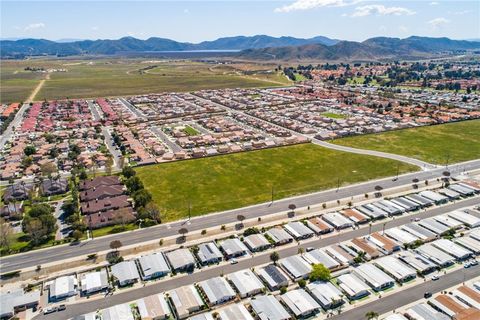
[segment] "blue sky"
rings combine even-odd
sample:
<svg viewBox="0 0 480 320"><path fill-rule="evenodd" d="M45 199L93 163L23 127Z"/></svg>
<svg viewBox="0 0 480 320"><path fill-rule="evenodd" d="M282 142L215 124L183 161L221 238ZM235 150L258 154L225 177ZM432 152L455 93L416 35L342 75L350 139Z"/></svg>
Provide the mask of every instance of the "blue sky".
<svg viewBox="0 0 480 320"><path fill-rule="evenodd" d="M226 36L264 34L275 36L287 35L298 37L309 37L320 35L341 39L358 41L377 36L407 37L411 35L432 36L445 36L456 39L480 38L480 1L432 1L428 0L412 1L329 0L245 1L152 1L42 1L0 0L1 10L1 38L10 38L81 39L116 39L128 35L143 39L153 36L173 39L179 41L199 42Z"/></svg>

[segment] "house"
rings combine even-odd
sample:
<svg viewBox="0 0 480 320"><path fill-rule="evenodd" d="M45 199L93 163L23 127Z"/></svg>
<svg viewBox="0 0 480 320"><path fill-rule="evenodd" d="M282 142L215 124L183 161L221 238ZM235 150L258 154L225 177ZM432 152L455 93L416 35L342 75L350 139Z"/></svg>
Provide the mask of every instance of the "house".
<svg viewBox="0 0 480 320"><path fill-rule="evenodd" d="M297 240L307 239L308 238L313 236L314 232L306 226L303 222L297 221L293 222L290 222L285 225L284 224L284 229L290 234Z"/></svg>
<svg viewBox="0 0 480 320"><path fill-rule="evenodd" d="M398 197L390 200L393 203L404 208L407 211L413 211L417 210L421 208L421 205L404 197Z"/></svg>
<svg viewBox="0 0 480 320"><path fill-rule="evenodd" d="M36 290L25 292L21 289L7 292L1 292L0 307L0 319L9 319L13 317L17 313L24 310L29 309L36 309L39 303L40 297L40 291Z"/></svg>
<svg viewBox="0 0 480 320"><path fill-rule="evenodd" d="M278 300L272 295L264 295L255 298L251 300L250 304L253 310L257 317L261 320L287 320L291 319L291 316Z"/></svg>
<svg viewBox="0 0 480 320"><path fill-rule="evenodd" d="M98 187L103 185L104 186L121 185L120 178L117 176L100 176L90 179L84 180L79 183L79 190L82 191L90 189L98 188Z"/></svg>
<svg viewBox="0 0 480 320"><path fill-rule="evenodd" d="M347 273L340 276L336 278L338 285L347 296L351 300L355 300L361 298L370 294L369 290L370 288L361 280L353 274Z"/></svg>
<svg viewBox="0 0 480 320"><path fill-rule="evenodd" d="M120 304L101 310L100 315L101 313L102 320L135 320L135 319L130 306L128 304L124 303L125 304Z"/></svg>
<svg viewBox="0 0 480 320"><path fill-rule="evenodd" d="M306 279L309 275L312 269L311 265L299 255L293 255L295 256L290 256L279 260L278 262L281 267L293 280Z"/></svg>
<svg viewBox="0 0 480 320"><path fill-rule="evenodd" d="M115 210L131 206L131 204L128 200L128 196L126 195L113 196L114 197L97 200L97 199L81 203L81 210L84 215L107 211L111 210Z"/></svg>
<svg viewBox="0 0 480 320"><path fill-rule="evenodd" d="M304 259L311 264L322 264L326 267L331 270L339 267L341 265L336 260L331 257L324 251L320 249L316 249L309 252L304 253L303 256Z"/></svg>
<svg viewBox="0 0 480 320"><path fill-rule="evenodd" d="M188 286L180 287L170 291L168 293L171 303L175 310L177 315L178 319L183 319L187 317L192 313L200 310L204 305L203 301L194 285L190 285Z"/></svg>
<svg viewBox="0 0 480 320"><path fill-rule="evenodd" d="M450 320L451 318L444 314L432 308L431 306L426 303L419 303L421 304L417 304L410 308L405 311L405 315L410 318L412 319L429 320Z"/></svg>
<svg viewBox="0 0 480 320"><path fill-rule="evenodd" d="M220 242L220 247L224 253L227 259L242 256L247 254L248 250L246 246L237 238L233 238L231 239L227 239Z"/></svg>
<svg viewBox="0 0 480 320"><path fill-rule="evenodd" d="M62 194L66 193L68 190L68 183L67 179L63 178L59 178L61 179L50 179L44 180L41 184L40 188L42 195L47 196Z"/></svg>
<svg viewBox="0 0 480 320"><path fill-rule="evenodd" d="M275 246L289 243L293 241L293 238L283 229L278 227L274 227L274 228L269 229L265 234L266 237L273 242Z"/></svg>
<svg viewBox="0 0 480 320"><path fill-rule="evenodd" d="M203 243L199 245L198 246L198 250L196 254L198 258L202 265L217 263L221 261L223 257L222 253L220 251L216 245L215 242L209 242L207 243Z"/></svg>
<svg viewBox="0 0 480 320"><path fill-rule="evenodd" d="M341 291L331 283L327 282L316 281L308 284L306 289L312 296L321 306L323 309L327 310L333 308L335 308L344 303L342 297L343 295Z"/></svg>
<svg viewBox="0 0 480 320"><path fill-rule="evenodd" d="M351 264L354 260L355 256L352 255L346 251L341 247L338 245L333 245L326 247L322 250L326 253L340 263L340 264L345 265Z"/></svg>
<svg viewBox="0 0 480 320"><path fill-rule="evenodd" d="M458 210L459 211L454 211L447 213L448 216L464 224L468 227L471 228L475 228L480 227L480 218L466 212Z"/></svg>
<svg viewBox="0 0 480 320"><path fill-rule="evenodd" d="M92 189L88 189L80 192L80 201L85 202L95 200L99 200L113 197L122 195L125 191L123 185L100 185L100 186Z"/></svg>
<svg viewBox="0 0 480 320"><path fill-rule="evenodd" d="M406 282L416 277L416 270L415 270L394 257L387 256L374 260L374 264L389 275L393 277L396 281L401 282Z"/></svg>
<svg viewBox="0 0 480 320"><path fill-rule="evenodd" d="M396 257L413 268L418 272L422 274L426 274L436 269L436 264L435 264L420 254L408 251L404 251L404 252L399 253Z"/></svg>
<svg viewBox="0 0 480 320"><path fill-rule="evenodd" d="M80 280L81 286L81 290L83 294L88 295L107 289L109 286L108 275L106 269L101 269L100 271L96 271L82 274Z"/></svg>
<svg viewBox="0 0 480 320"><path fill-rule="evenodd" d="M220 320L254 320L244 305L240 303L236 304L232 304L223 308L219 310L218 311Z"/></svg>
<svg viewBox="0 0 480 320"><path fill-rule="evenodd" d="M380 291L389 288L393 286L395 282L394 279L389 276L384 272L372 264L369 263L365 263L358 266L353 269L353 273L360 279L361 279L376 291Z"/></svg>
<svg viewBox="0 0 480 320"><path fill-rule="evenodd" d="M281 300L295 316L297 318L305 317L313 315L318 312L321 307L304 289L298 289L294 290L290 290L280 296Z"/></svg>
<svg viewBox="0 0 480 320"><path fill-rule="evenodd" d="M260 234L253 234L246 236L243 241L249 249L249 250L253 252L257 252L262 251L268 249L271 245L264 235Z"/></svg>
<svg viewBox="0 0 480 320"><path fill-rule="evenodd" d="M385 230L385 235L386 235L392 239L402 244L409 244L419 240L419 238L397 227L396 227Z"/></svg>
<svg viewBox="0 0 480 320"><path fill-rule="evenodd" d="M185 248L182 248L165 253L165 255L173 271L177 272L180 271L188 271L192 270L195 266L195 258L189 250Z"/></svg>
<svg viewBox="0 0 480 320"><path fill-rule="evenodd" d="M400 230L404 231L410 234L424 242L428 242L433 240L437 238L439 236L438 235L421 226L417 223L409 223L404 225L400 226Z"/></svg>
<svg viewBox="0 0 480 320"><path fill-rule="evenodd" d="M369 260L374 259L380 256L380 252L373 246L368 243L365 239L361 238L355 238L348 242L348 246L359 255L362 251L365 255L364 256L366 260Z"/></svg>
<svg viewBox="0 0 480 320"><path fill-rule="evenodd" d="M94 213L84 216L83 219L84 223L91 229L95 229L116 224L126 224L135 221L136 217L135 213L131 207L126 207L115 210L111 210Z"/></svg>
<svg viewBox="0 0 480 320"><path fill-rule="evenodd" d="M130 285L135 283L139 280L140 276L137 269L136 265L134 261L123 261L112 266L111 267L111 273L116 279L120 287Z"/></svg>
<svg viewBox="0 0 480 320"><path fill-rule="evenodd" d="M454 318L458 314L467 309L468 309L468 306L453 298L445 294L441 294L429 300L429 304L433 306L433 308L438 310L446 314L450 317Z"/></svg>
<svg viewBox="0 0 480 320"><path fill-rule="evenodd" d="M19 201L28 199L29 195L34 188L33 184L20 183L16 183L11 185L4 189L4 192L2 197L5 202L10 201Z"/></svg>
<svg viewBox="0 0 480 320"><path fill-rule="evenodd" d="M419 195L432 201L437 205L448 203L449 199L449 198L433 191L429 190L424 190L426 191L419 192Z"/></svg>
<svg viewBox="0 0 480 320"><path fill-rule="evenodd" d="M366 240L370 243L374 244L383 254L390 254L401 249L401 245L392 240L377 232L373 232L370 236L365 237L365 241Z"/></svg>
<svg viewBox="0 0 480 320"><path fill-rule="evenodd" d="M173 314L171 312L165 296L162 292L161 294L156 294L140 299L136 301L137 307L142 320L161 320L169 318Z"/></svg>
<svg viewBox="0 0 480 320"><path fill-rule="evenodd" d="M431 244L425 244L415 249L415 252L425 257L437 265L443 267L447 267L451 265L455 262L455 258L452 256L437 248Z"/></svg>
<svg viewBox="0 0 480 320"><path fill-rule="evenodd" d="M138 265L142 279L143 280L148 280L164 276L170 273L170 269L162 253L154 253L149 255L139 257L136 261Z"/></svg>
<svg viewBox="0 0 480 320"><path fill-rule="evenodd" d="M462 285L454 290L453 292L453 296L461 302L466 305L472 308L475 308L480 310L480 293L477 291L465 285Z"/></svg>
<svg viewBox="0 0 480 320"><path fill-rule="evenodd" d="M49 297L50 301L56 301L67 298L73 296L77 294L78 281L74 275L65 276L59 277L49 283Z"/></svg>
<svg viewBox="0 0 480 320"><path fill-rule="evenodd" d="M358 224L362 224L368 222L370 218L356 210L352 209L346 209L340 212L354 223L358 225Z"/></svg>
<svg viewBox="0 0 480 320"><path fill-rule="evenodd" d="M257 274L263 282L267 284L268 288L273 291L278 290L282 287L288 286L289 280L287 276L282 270L275 265L271 264L256 270Z"/></svg>
<svg viewBox="0 0 480 320"><path fill-rule="evenodd" d="M336 229L341 229L348 228L353 226L353 222L338 212L333 212L322 215L322 219L331 225Z"/></svg>
<svg viewBox="0 0 480 320"><path fill-rule="evenodd" d="M225 278L221 277L215 277L198 283L198 287L203 291L208 300L211 305L215 305L224 303L235 298L236 294L229 284Z"/></svg>
<svg viewBox="0 0 480 320"><path fill-rule="evenodd" d="M252 296L261 292L265 287L261 281L257 277L250 269L245 269L226 275L226 277L233 285L236 290L239 294L241 298L245 298L249 296Z"/></svg>
<svg viewBox="0 0 480 320"><path fill-rule="evenodd" d="M459 261L462 261L468 259L472 254L472 252L447 239L439 239L431 243L433 246L450 255L454 257Z"/></svg>
<svg viewBox="0 0 480 320"><path fill-rule="evenodd" d="M21 219L23 215L23 207L22 203L15 203L11 202L7 204L6 204L0 208L0 217L1 217L7 220L21 220Z"/></svg>
<svg viewBox="0 0 480 320"><path fill-rule="evenodd" d="M306 221L306 225L318 235L328 233L333 231L334 230L331 225L328 224L318 217L314 217L312 218L311 218Z"/></svg>

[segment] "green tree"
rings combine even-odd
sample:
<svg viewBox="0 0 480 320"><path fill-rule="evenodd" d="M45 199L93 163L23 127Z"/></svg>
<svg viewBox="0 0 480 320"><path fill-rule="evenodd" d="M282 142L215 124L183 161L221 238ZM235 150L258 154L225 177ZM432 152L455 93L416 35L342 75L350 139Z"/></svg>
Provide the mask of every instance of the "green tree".
<svg viewBox="0 0 480 320"><path fill-rule="evenodd" d="M379 316L377 312L372 311L368 311L365 315L366 319L369 320L374 319L378 319Z"/></svg>
<svg viewBox="0 0 480 320"><path fill-rule="evenodd" d="M144 188L143 184L139 177L135 176L132 176L126 180L125 184L130 193L133 193Z"/></svg>
<svg viewBox="0 0 480 320"><path fill-rule="evenodd" d="M300 279L298 282L298 284L300 288L305 288L306 285L306 281L304 279Z"/></svg>
<svg viewBox="0 0 480 320"><path fill-rule="evenodd" d="M327 268L322 264L315 264L312 266L312 270L310 273L309 277L310 281L326 281L330 280L331 274L329 269Z"/></svg>
<svg viewBox="0 0 480 320"><path fill-rule="evenodd" d="M133 198L135 203L135 207L137 208L144 207L151 201L152 201L152 197L150 193L146 190L144 189L142 189L137 191L133 194Z"/></svg>
<svg viewBox="0 0 480 320"><path fill-rule="evenodd" d="M24 148L24 153L27 157L28 156L32 155L36 153L36 149L35 146L31 145L29 145Z"/></svg>
<svg viewBox="0 0 480 320"><path fill-rule="evenodd" d="M270 256L270 260L275 264L276 264L280 257L278 253L278 252L275 251L271 253Z"/></svg>
<svg viewBox="0 0 480 320"><path fill-rule="evenodd" d="M136 175L136 173L135 171L132 167L128 166L127 166L122 169L122 175L127 179L132 177Z"/></svg>

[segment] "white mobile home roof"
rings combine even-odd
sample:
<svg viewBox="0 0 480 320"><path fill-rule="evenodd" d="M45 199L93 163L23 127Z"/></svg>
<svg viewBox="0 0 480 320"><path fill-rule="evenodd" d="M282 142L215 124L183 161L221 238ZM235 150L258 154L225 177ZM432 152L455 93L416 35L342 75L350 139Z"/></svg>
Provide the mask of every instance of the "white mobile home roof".
<svg viewBox="0 0 480 320"><path fill-rule="evenodd" d="M283 268L293 279L297 279L305 277L310 273L312 268L310 264L306 261L299 255L296 255L281 259L280 258L279 263Z"/></svg>
<svg viewBox="0 0 480 320"><path fill-rule="evenodd" d="M303 258L312 264L322 264L326 267L330 269L337 268L340 264L321 249L316 249L309 252L306 252L303 256Z"/></svg>
<svg viewBox="0 0 480 320"><path fill-rule="evenodd" d="M408 224L401 226L400 227L401 230L405 231L422 240L427 240L436 238L437 235L429 230L425 228L424 228L416 223L408 223Z"/></svg>
<svg viewBox="0 0 480 320"><path fill-rule="evenodd" d="M386 212L390 215L395 215L400 214L405 211L402 209L401 209L392 203L387 200L379 200L379 201L372 203L372 205Z"/></svg>
<svg viewBox="0 0 480 320"><path fill-rule="evenodd" d="M165 255L169 262L173 270L179 270L195 264L195 259L192 254L189 250L185 248L181 248L176 250L165 253Z"/></svg>
<svg viewBox="0 0 480 320"><path fill-rule="evenodd" d="M454 242L463 247L477 254L480 253L480 241L478 241L472 238L468 237L462 237L454 239L453 240Z"/></svg>
<svg viewBox="0 0 480 320"><path fill-rule="evenodd" d="M447 197L433 191L427 190L419 192L421 193L418 194L423 197L431 200L437 203L439 202L443 202L448 201L448 199Z"/></svg>
<svg viewBox="0 0 480 320"><path fill-rule="evenodd" d="M452 199L455 199L460 197L461 196L458 192L445 188L438 190L438 192Z"/></svg>
<svg viewBox="0 0 480 320"><path fill-rule="evenodd" d="M238 255L242 255L249 251L248 250L246 246L237 238L232 238L234 239L227 239L221 242L220 241L220 246L223 250L228 256Z"/></svg>
<svg viewBox="0 0 480 320"><path fill-rule="evenodd" d="M18 307L28 305L38 304L40 297L40 290L35 290L25 293L23 289L15 289L9 292L0 292L1 297L0 302L0 317L9 315L10 316L14 316L15 308Z"/></svg>
<svg viewBox="0 0 480 320"><path fill-rule="evenodd" d="M420 206L418 204L406 198L402 197L398 197L391 200L394 203L403 207L408 211L411 211L416 209Z"/></svg>
<svg viewBox="0 0 480 320"><path fill-rule="evenodd" d="M465 196L469 195L473 195L475 192L475 190L466 187L462 185L457 184L453 184L447 187L447 188L452 190Z"/></svg>
<svg viewBox="0 0 480 320"><path fill-rule="evenodd" d="M302 222L296 221L294 222L289 222L288 224L284 225L284 229L289 233L296 239L309 237L314 235L314 232L303 224Z"/></svg>
<svg viewBox="0 0 480 320"><path fill-rule="evenodd" d="M383 319L384 320L409 320L406 317L401 314L392 314Z"/></svg>
<svg viewBox="0 0 480 320"><path fill-rule="evenodd" d="M433 204L434 202L431 200L421 196L417 194L410 194L412 195L405 196L405 198L416 203L417 203L422 206L428 206Z"/></svg>
<svg viewBox="0 0 480 320"><path fill-rule="evenodd" d="M308 290L312 295L322 306L322 307L326 307L332 304L332 301L338 301L342 300L342 295L341 291L330 282L323 282L317 281L311 283L306 286Z"/></svg>
<svg viewBox="0 0 480 320"><path fill-rule="evenodd" d="M295 289L297 290L288 291L284 294L280 296L281 299L294 314L297 317L304 315L310 314L318 310L320 306L305 290L301 289Z"/></svg>
<svg viewBox="0 0 480 320"><path fill-rule="evenodd" d="M156 253L144 256L137 259L138 263L140 267L143 278L149 278L158 274L166 274L170 273L170 269L162 253Z"/></svg>
<svg viewBox="0 0 480 320"><path fill-rule="evenodd" d="M72 275L59 277L52 281L49 288L49 294L50 298L60 298L70 296L76 294L76 287L78 283L76 278L74 275Z"/></svg>
<svg viewBox="0 0 480 320"><path fill-rule="evenodd" d="M253 234L248 236L244 237L244 242L250 250L255 251L269 246L270 244L268 240L266 239L264 235L260 234Z"/></svg>
<svg viewBox="0 0 480 320"><path fill-rule="evenodd" d="M218 311L221 320L253 320L253 318L243 304L237 303L239 304L235 304L227 306L219 310Z"/></svg>
<svg viewBox="0 0 480 320"><path fill-rule="evenodd" d="M137 280L140 278L136 265L133 261L124 261L119 263L112 266L111 269L112 275L114 275L116 279L117 278L120 283Z"/></svg>
<svg viewBox="0 0 480 320"><path fill-rule="evenodd" d="M254 311L261 320L287 320L291 318L290 315L281 304L274 296L268 295L260 296L252 299L250 303Z"/></svg>
<svg viewBox="0 0 480 320"><path fill-rule="evenodd" d="M471 232L470 232L468 236L478 241L480 241L480 230L475 230Z"/></svg>
<svg viewBox="0 0 480 320"><path fill-rule="evenodd" d="M468 189L471 189L475 191L480 191L480 189L479 188L472 185L472 183L459 182L458 185L459 185Z"/></svg>
<svg viewBox="0 0 480 320"><path fill-rule="evenodd" d="M431 244L425 244L415 249L419 254L420 254L426 257L430 260L438 265L444 265L449 264L454 262L455 258L438 249Z"/></svg>
<svg viewBox="0 0 480 320"><path fill-rule="evenodd" d="M428 218L422 220L418 222L419 225L437 234L438 235L442 234L448 231L450 228L436 221L436 220L432 218Z"/></svg>
<svg viewBox="0 0 480 320"><path fill-rule="evenodd" d="M359 206L355 207L355 209L368 216L373 219L377 219L385 217L389 214L388 213L381 209L371 204L366 204Z"/></svg>
<svg viewBox="0 0 480 320"><path fill-rule="evenodd" d="M432 241L432 245L450 255L451 255L457 259L465 259L471 256L472 252L460 246L449 240L445 239L440 239L433 242Z"/></svg>
<svg viewBox="0 0 480 320"><path fill-rule="evenodd" d="M160 293L143 298L136 301L140 315L142 319L149 319L164 318L170 316L171 312L165 297L163 293Z"/></svg>
<svg viewBox="0 0 480 320"><path fill-rule="evenodd" d="M267 231L266 234L267 235L276 243L288 242L293 240L292 236L288 234L285 230L281 228L275 227L276 228L272 228Z"/></svg>
<svg viewBox="0 0 480 320"><path fill-rule="evenodd" d="M228 300L233 299L236 295L234 291L228 283L225 278L221 277L215 277L198 283L206 295L210 303L214 304L221 303Z"/></svg>
<svg viewBox="0 0 480 320"><path fill-rule="evenodd" d="M354 268L353 272L360 278L364 280L368 284L374 288L380 288L393 284L396 281L384 272L372 264L368 263L364 263Z"/></svg>
<svg viewBox="0 0 480 320"><path fill-rule="evenodd" d="M366 294L370 294L368 290L371 288L369 287L361 280L356 276L352 274L348 273L349 274L344 274L338 277L336 277L340 287L348 296L353 297L362 295Z"/></svg>
<svg viewBox="0 0 480 320"><path fill-rule="evenodd" d="M436 267L436 264L435 264L425 257L419 254L408 251L403 251L403 252L397 255L399 259L406 263L420 272L424 272L432 269Z"/></svg>
<svg viewBox="0 0 480 320"><path fill-rule="evenodd" d="M441 215L433 217L435 221L436 221L448 227L448 228L452 228L456 229L461 227L462 225L463 227L463 223L456 220L452 218L445 214L443 215Z"/></svg>
<svg viewBox="0 0 480 320"><path fill-rule="evenodd" d="M341 213L337 212L330 212L332 213L327 213L323 215L322 214L322 219L336 228L344 228L351 227L354 223L349 219L342 215Z"/></svg>
<svg viewBox="0 0 480 320"><path fill-rule="evenodd" d="M374 264L378 266L393 277L398 281L404 281L405 279L414 278L416 277L416 271L412 268L405 264L399 260L391 256L385 256L374 261Z"/></svg>
<svg viewBox="0 0 480 320"><path fill-rule="evenodd" d="M134 318L133 314L129 305L125 303L126 304L121 304L110 307L111 308L104 309L101 311L102 317L103 320L134 320Z"/></svg>
<svg viewBox="0 0 480 320"><path fill-rule="evenodd" d="M211 312L206 312L204 313L203 313L189 317L189 320L214 320L214 318Z"/></svg>
<svg viewBox="0 0 480 320"><path fill-rule="evenodd" d="M107 273L105 269L102 269L102 270L83 274L81 278L81 283L82 291L87 292L91 292L101 290L108 287L109 283L108 282L108 277Z"/></svg>
<svg viewBox="0 0 480 320"><path fill-rule="evenodd" d="M342 264L348 264L353 261L354 257L352 257L346 252L344 250L337 246L328 246L323 249L325 252L338 261Z"/></svg>
<svg viewBox="0 0 480 320"><path fill-rule="evenodd" d="M198 246L198 251L197 255L201 263L207 263L216 260L222 260L223 256L222 254L214 242L210 242L206 243L203 243L199 245Z"/></svg>
<svg viewBox="0 0 480 320"><path fill-rule="evenodd" d="M288 280L288 278L281 269L276 266L272 264L271 264L256 270L256 272L267 284L270 288L276 288L283 285L288 285L289 278Z"/></svg>
<svg viewBox="0 0 480 320"><path fill-rule="evenodd" d="M450 320L450 317L447 316L437 311L427 304L426 303L422 303L414 306L410 308L405 313L414 319L419 320Z"/></svg>
<svg viewBox="0 0 480 320"><path fill-rule="evenodd" d="M243 297L255 294L261 291L264 287L264 285L250 269L245 269L226 275L227 279L231 281L241 296Z"/></svg>
<svg viewBox="0 0 480 320"><path fill-rule="evenodd" d="M401 243L402 244L407 243L411 243L419 239L415 236L405 231L404 231L397 227L395 227L385 230L385 234L389 237Z"/></svg>
<svg viewBox="0 0 480 320"><path fill-rule="evenodd" d="M175 309L180 318L186 317L189 313L199 309L204 305L203 301L194 285L189 285L183 287L177 288L173 290L169 291L169 296Z"/></svg>
<svg viewBox="0 0 480 320"><path fill-rule="evenodd" d="M463 223L467 226L473 228L475 228L480 227L480 219L475 216L462 211L455 211L447 213L448 216Z"/></svg>

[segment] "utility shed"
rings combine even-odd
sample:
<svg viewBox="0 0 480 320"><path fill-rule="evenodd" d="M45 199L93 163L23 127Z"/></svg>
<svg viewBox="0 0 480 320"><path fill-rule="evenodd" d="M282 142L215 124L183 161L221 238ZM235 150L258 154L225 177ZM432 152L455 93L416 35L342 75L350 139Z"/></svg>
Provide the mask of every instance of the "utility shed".
<svg viewBox="0 0 480 320"><path fill-rule="evenodd" d="M253 310L260 320L287 320L292 319L290 315L285 309L282 305L274 296L270 295L264 295L251 300L250 304L251 304Z"/></svg>
<svg viewBox="0 0 480 320"><path fill-rule="evenodd" d="M294 314L296 318L302 317L306 317L315 314L320 309L320 305L303 289L297 289L295 290L288 291L280 296L280 298L290 311Z"/></svg>
<svg viewBox="0 0 480 320"><path fill-rule="evenodd" d="M441 250L440 250L431 244L425 244L414 250L418 253L427 258L439 266L446 267L454 263L455 262L455 258Z"/></svg>
<svg viewBox="0 0 480 320"><path fill-rule="evenodd" d="M343 274L336 278L337 282L340 287L351 300L359 299L370 294L369 290L370 288L361 280L353 274L349 273L347 274Z"/></svg>
<svg viewBox="0 0 480 320"><path fill-rule="evenodd" d="M236 295L234 291L228 283L225 278L221 277L215 277L198 283L199 286L205 294L207 298L211 305L215 305L224 303L235 298Z"/></svg>
<svg viewBox="0 0 480 320"><path fill-rule="evenodd" d="M101 270L82 274L80 281L81 285L81 289L84 294L88 295L108 288L109 285L107 271L104 269Z"/></svg>
<svg viewBox="0 0 480 320"><path fill-rule="evenodd" d="M265 287L261 281L257 277L250 269L245 269L226 275L226 277L233 285L239 294L241 298L246 298L244 297L252 296L261 292Z"/></svg>
<svg viewBox="0 0 480 320"><path fill-rule="evenodd" d="M313 236L314 234L315 233L301 222L297 221L294 222L289 222L288 224L284 225L284 229L289 233L297 240L305 239Z"/></svg>
<svg viewBox="0 0 480 320"><path fill-rule="evenodd" d="M142 319L149 319L162 320L168 318L171 314L171 312L166 299L163 293L159 293L161 294L156 294L140 299L136 301L141 318Z"/></svg>
<svg viewBox="0 0 480 320"><path fill-rule="evenodd" d="M389 276L384 272L372 264L368 263L364 263L353 269L354 274L361 279L376 291L380 291L393 286L395 282L394 279Z"/></svg>
<svg viewBox="0 0 480 320"><path fill-rule="evenodd" d="M417 253L416 253L409 251L404 251L395 256L397 256L401 261L402 261L412 267L417 271L423 274L426 274L432 271L436 268L436 264L435 264L425 257Z"/></svg>
<svg viewBox="0 0 480 320"><path fill-rule="evenodd" d="M454 257L458 260L461 261L469 258L472 254L472 252L460 246L449 240L445 239L440 239L433 242L432 243L433 246Z"/></svg>
<svg viewBox="0 0 480 320"><path fill-rule="evenodd" d="M311 264L322 264L329 269L334 269L340 266L340 264L321 249L316 249L306 253L302 255L304 259Z"/></svg>
<svg viewBox="0 0 480 320"><path fill-rule="evenodd" d="M289 243L293 241L293 240L292 236L287 233L284 229L277 227L275 227L270 229L264 234L268 237L273 241L275 245L280 245Z"/></svg>
<svg viewBox="0 0 480 320"><path fill-rule="evenodd" d="M111 266L111 274L117 279L119 286L124 286L132 284L138 281L140 277L136 265L134 261L124 261Z"/></svg>
<svg viewBox="0 0 480 320"><path fill-rule="evenodd" d="M246 246L237 238L232 238L234 239L227 239L221 242L220 241L220 246L227 258L230 258L242 256L247 254L248 250Z"/></svg>
<svg viewBox="0 0 480 320"><path fill-rule="evenodd" d="M129 305L125 303L126 304L119 304L108 308L101 311L102 320L133 320L135 319L131 309Z"/></svg>
<svg viewBox="0 0 480 320"><path fill-rule="evenodd" d="M475 228L480 227L480 219L473 215L467 213L463 211L457 210L459 211L454 211L447 213L448 216L464 224L468 227L471 228Z"/></svg>
<svg viewBox="0 0 480 320"><path fill-rule="evenodd" d="M194 268L195 264L195 258L189 250L185 248L175 250L165 253L165 255L170 265L174 271L185 271Z"/></svg>
<svg viewBox="0 0 480 320"><path fill-rule="evenodd" d="M323 215L322 214L322 219L331 225L336 229L341 229L348 228L353 226L353 222L349 219L347 218L343 215L338 212L330 212L332 213L327 213Z"/></svg>
<svg viewBox="0 0 480 320"><path fill-rule="evenodd" d="M274 291L284 287L288 286L289 279L281 269L274 265L271 264L256 270L257 275L265 282L270 290Z"/></svg>
<svg viewBox="0 0 480 320"><path fill-rule="evenodd" d="M322 308L326 310L331 308L335 308L344 303L342 297L343 295L341 291L330 282L325 282L317 281L311 283L306 286L307 290L315 299L321 306Z"/></svg>
<svg viewBox="0 0 480 320"><path fill-rule="evenodd" d="M264 235L260 234L251 234L251 235L244 237L244 242L249 249L253 252L257 252L262 251L268 249L271 245Z"/></svg>
<svg viewBox="0 0 480 320"><path fill-rule="evenodd" d="M237 303L239 304L233 304L225 307L219 310L218 309L219 317L222 320L254 320L252 316L251 316L249 312L243 304Z"/></svg>
<svg viewBox="0 0 480 320"><path fill-rule="evenodd" d="M182 287L172 290L168 293L173 307L175 308L177 315L179 319L183 319L187 317L191 313L195 312L201 309L204 304L202 300L194 285L190 285Z"/></svg>
<svg viewBox="0 0 480 320"><path fill-rule="evenodd" d="M170 269L162 253L153 253L153 254L142 256L136 260L139 267L140 273L143 280L147 280L157 278L166 275L170 273Z"/></svg>
<svg viewBox="0 0 480 320"><path fill-rule="evenodd" d="M203 243L199 245L198 244L198 249L197 256L201 264L205 265L219 262L222 260L223 256L222 254L214 242L209 242L207 243Z"/></svg>
<svg viewBox="0 0 480 320"><path fill-rule="evenodd" d="M297 280L308 277L312 269L311 265L306 261L299 255L293 255L295 256L290 256L286 258L280 259L278 262L279 264L293 280Z"/></svg>
<svg viewBox="0 0 480 320"><path fill-rule="evenodd" d="M394 278L399 282L405 282L415 278L416 276L416 271L412 268L395 258L390 256L386 256L378 259L374 261L374 264Z"/></svg>
<svg viewBox="0 0 480 320"><path fill-rule="evenodd" d="M418 320L450 320L450 317L437 311L431 307L431 306L426 303L420 303L406 310L405 314L409 316L410 318Z"/></svg>

